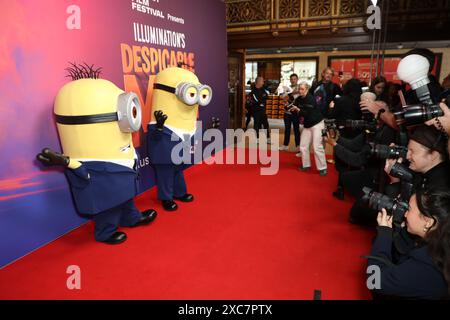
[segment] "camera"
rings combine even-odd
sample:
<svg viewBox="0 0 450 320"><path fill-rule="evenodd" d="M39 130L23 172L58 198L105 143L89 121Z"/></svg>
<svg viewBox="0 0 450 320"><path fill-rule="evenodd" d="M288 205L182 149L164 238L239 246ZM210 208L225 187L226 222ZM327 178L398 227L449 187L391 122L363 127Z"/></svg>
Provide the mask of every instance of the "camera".
<svg viewBox="0 0 450 320"><path fill-rule="evenodd" d="M338 126L336 124L336 120L334 119L324 119L325 127L325 129L322 129L322 136L325 137L327 136L327 132L329 132L331 137L334 139L337 135Z"/></svg>
<svg viewBox="0 0 450 320"><path fill-rule="evenodd" d="M432 105L428 106L418 104L420 105L412 105L406 106L400 111L394 113L397 124L401 125L410 126L418 125L435 118L443 116L443 112L439 106L440 105Z"/></svg>
<svg viewBox="0 0 450 320"><path fill-rule="evenodd" d="M386 210L388 215L393 216L393 222L396 224L400 224L404 221L404 217L405 213L409 210L409 204L405 201L398 199L394 199L389 197L385 195L374 191L367 187L363 187L363 201L367 203L369 207L380 212L383 207Z"/></svg>
<svg viewBox="0 0 450 320"><path fill-rule="evenodd" d="M392 176L400 179L405 182L413 182L414 176L414 172L409 168L402 164L397 162L392 167L389 173Z"/></svg>
<svg viewBox="0 0 450 320"><path fill-rule="evenodd" d="M413 183L414 179L414 172L408 167L403 164L396 162L392 167L389 173L392 176L400 179L401 181L401 186L400 195L401 199L405 200L405 201L409 200L409 199L413 193L414 185Z"/></svg>
<svg viewBox="0 0 450 320"><path fill-rule="evenodd" d="M337 121L334 119L326 119L324 120L326 128L322 133L323 136L326 136L326 132L330 132L330 133L333 138L336 137L336 134L339 129L348 128L354 130L358 130L358 129L371 132L375 131L377 126L376 121L370 122L363 120L354 120L346 119L348 120Z"/></svg>
<svg viewBox="0 0 450 320"><path fill-rule="evenodd" d="M370 131L375 131L377 126L376 122L374 121L370 122L365 120L345 120L344 124L343 122L343 127L348 128L354 129L358 129Z"/></svg>
<svg viewBox="0 0 450 320"><path fill-rule="evenodd" d="M397 159L401 158L406 159L407 154L408 150L407 147L403 146L396 146L398 145L393 146L370 143L369 143L371 147L371 154L375 156L380 159Z"/></svg>
<svg viewBox="0 0 450 320"><path fill-rule="evenodd" d="M406 106L400 111L394 113L397 124L401 125L410 126L418 125L435 118L443 116L443 112L438 104L429 104L431 105L423 104L419 104L413 105ZM447 96L445 103L448 107L450 104L450 96Z"/></svg>

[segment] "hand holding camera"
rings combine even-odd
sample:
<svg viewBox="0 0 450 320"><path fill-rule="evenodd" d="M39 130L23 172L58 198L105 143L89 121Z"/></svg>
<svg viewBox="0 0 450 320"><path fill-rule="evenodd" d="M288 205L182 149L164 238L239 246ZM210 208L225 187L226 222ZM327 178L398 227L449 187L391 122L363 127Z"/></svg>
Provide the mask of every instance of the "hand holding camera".
<svg viewBox="0 0 450 320"><path fill-rule="evenodd" d="M371 113L376 116L381 111L379 110L383 109L387 110L388 108L386 103L382 101L376 101L364 100L360 102L361 111L367 111Z"/></svg>
<svg viewBox="0 0 450 320"><path fill-rule="evenodd" d="M394 159L386 159L384 170L389 176L391 183L396 183L400 182L400 179L396 177L391 176L390 173L390 172L392 168L397 162L398 160ZM399 159L399 163L400 161L401 163L401 159Z"/></svg>
<svg viewBox="0 0 450 320"><path fill-rule="evenodd" d="M393 216L388 214L386 210L387 209L382 208L380 212L378 213L377 220L379 226L392 228L392 221Z"/></svg>
<svg viewBox="0 0 450 320"><path fill-rule="evenodd" d="M446 105L445 103L441 102L439 106L444 114L440 117L424 122L428 125L434 125L438 130L445 131L447 135L450 135L450 110L447 104L449 103L450 105L450 96L447 97L447 103Z"/></svg>
<svg viewBox="0 0 450 320"><path fill-rule="evenodd" d="M364 194L362 200L371 208L382 212L378 215L380 219L377 219L378 223L382 223L383 225L392 227L393 223L399 226L404 222L404 218L405 214L409 209L409 203L401 198L392 198L380 193L376 192L370 188L364 186L363 191ZM387 219L389 215L390 219Z"/></svg>
<svg viewBox="0 0 450 320"><path fill-rule="evenodd" d="M325 129L324 128L325 132L323 132L324 137L326 142L327 143L334 147L335 146L337 145L336 138L336 134L333 135L333 133Z"/></svg>

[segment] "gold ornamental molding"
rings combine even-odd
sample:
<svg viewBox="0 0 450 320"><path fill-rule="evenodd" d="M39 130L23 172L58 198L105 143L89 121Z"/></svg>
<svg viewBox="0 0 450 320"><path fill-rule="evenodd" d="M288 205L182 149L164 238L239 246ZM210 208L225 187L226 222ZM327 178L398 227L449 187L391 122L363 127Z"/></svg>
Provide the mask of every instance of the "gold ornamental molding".
<svg viewBox="0 0 450 320"><path fill-rule="evenodd" d="M279 32L297 30L303 33L308 30L329 29L333 32L343 28L364 28L367 17L366 10L369 4L370 0L225 0L227 11L227 30L229 34L268 31ZM450 21L450 0L385 0L389 8L389 23L410 23L428 21L435 23Z"/></svg>

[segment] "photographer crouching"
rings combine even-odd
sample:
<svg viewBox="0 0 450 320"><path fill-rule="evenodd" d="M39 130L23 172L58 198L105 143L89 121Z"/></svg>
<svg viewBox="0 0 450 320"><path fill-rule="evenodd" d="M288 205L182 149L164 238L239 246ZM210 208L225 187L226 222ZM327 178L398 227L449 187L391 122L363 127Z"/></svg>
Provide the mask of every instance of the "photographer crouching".
<svg viewBox="0 0 450 320"><path fill-rule="evenodd" d="M379 273L378 285L371 289L375 299L449 299L450 265L450 190L431 189L427 190L420 189L409 199L409 204L403 211L394 206L395 200L383 201L379 195L371 195L372 200L372 204L380 210L377 218L378 226L378 234L373 244L370 256L367 256L369 268L378 267ZM393 220L404 211L406 230L414 236L414 246L407 252L395 259L392 254L394 245L393 238Z"/></svg>

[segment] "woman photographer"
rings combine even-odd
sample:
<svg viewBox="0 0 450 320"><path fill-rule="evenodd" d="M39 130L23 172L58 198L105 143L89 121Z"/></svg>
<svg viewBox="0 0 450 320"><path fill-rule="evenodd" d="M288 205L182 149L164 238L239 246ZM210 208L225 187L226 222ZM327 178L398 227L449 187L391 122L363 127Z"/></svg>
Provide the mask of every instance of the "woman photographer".
<svg viewBox="0 0 450 320"><path fill-rule="evenodd" d="M416 246L400 258L398 263L394 264L392 257L393 236L392 227L392 216L387 214L384 208L378 215L378 234L373 244L372 251L368 262L368 266L378 266L380 271L379 286L373 290L374 297L384 299L388 298L407 299L443 299L449 297L450 266L450 190L426 190L420 189L411 198L409 202L409 208L405 215L407 231L417 237Z"/></svg>
<svg viewBox="0 0 450 320"><path fill-rule="evenodd" d="M302 165L300 168L301 171L307 171L311 168L310 153L310 145L312 141L314 152L316 166L321 176L327 175L327 166L325 152L323 145L322 131L325 127L322 113L316 106L314 97L309 92L309 85L305 82L301 82L299 85L299 95L294 102L294 106L289 111L295 113L297 117L304 117L304 127L301 134L300 143L300 150L302 157Z"/></svg>

